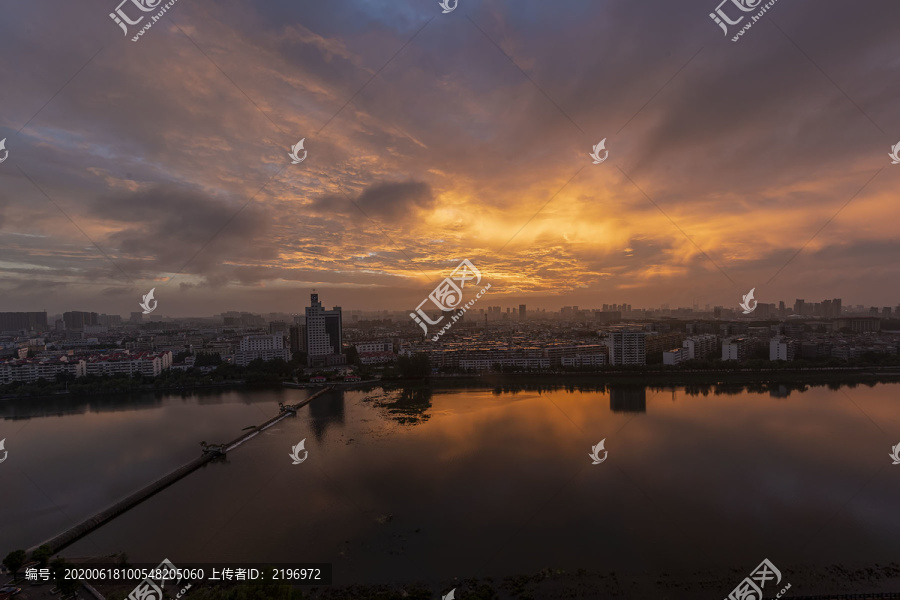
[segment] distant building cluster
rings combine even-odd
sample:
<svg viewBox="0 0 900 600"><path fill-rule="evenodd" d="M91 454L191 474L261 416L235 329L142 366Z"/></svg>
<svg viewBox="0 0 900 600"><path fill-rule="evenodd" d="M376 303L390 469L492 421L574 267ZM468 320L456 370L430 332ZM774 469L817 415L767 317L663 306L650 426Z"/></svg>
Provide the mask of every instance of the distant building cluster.
<svg viewBox="0 0 900 600"><path fill-rule="evenodd" d="M718 345L718 336L711 334L701 334L685 338L680 347L665 351L663 354L663 364L676 365L686 361L698 359L703 360L714 356L717 351Z"/></svg>
<svg viewBox="0 0 900 600"><path fill-rule="evenodd" d="M47 316L47 312L0 312L0 332L42 332L48 330Z"/></svg>
<svg viewBox="0 0 900 600"><path fill-rule="evenodd" d="M283 335L279 334L272 335L252 335L244 336L240 341L239 349L232 356L233 364L245 367L255 360L269 361L274 359L291 360L291 350L285 347Z"/></svg>
<svg viewBox="0 0 900 600"><path fill-rule="evenodd" d="M696 310L663 308L659 311L639 311L626 304L607 304L600 310L582 310L575 306L564 307L553 317L540 310L527 313L527 319L510 320L500 307L488 307L487 315L503 315L499 322L491 318L466 320L438 344L416 341L414 336L398 345L400 354L427 353L436 370L488 371L511 367L523 370L583 369L607 365L614 368L653 364L676 365L695 360L744 362L751 359L781 361L804 359L828 359L849 360L872 354L895 355L900 341L900 331L881 331L883 320L899 313L888 309L878 312L858 306L847 309L839 298L816 303L796 302L794 308L785 307L784 301L755 312L753 318L738 315L731 309L707 307L706 319L690 321ZM603 351L552 360L553 347L568 339L585 346L591 345L592 332L598 339ZM587 334L592 324L600 327Z"/></svg>
<svg viewBox="0 0 900 600"><path fill-rule="evenodd" d="M55 382L58 374L68 374L76 378L86 376L86 362L82 360L69 360L66 356L58 359L10 359L0 362L0 383L7 384L15 382L32 383L42 379Z"/></svg>
<svg viewBox="0 0 900 600"><path fill-rule="evenodd" d="M157 376L172 366L172 353L167 351L158 353L144 352L132 352L127 349L108 352L41 352L33 358L19 358L0 361L0 383L5 384L16 382L32 383L40 379L55 381L59 374L68 374L76 378L88 375L105 375L124 374L130 376L141 375L149 377Z"/></svg>
<svg viewBox="0 0 900 600"><path fill-rule="evenodd" d="M799 298L792 305L760 303L751 315L725 307L637 309L628 304L603 304L601 310L566 306L555 312L518 306L488 306L460 317L451 331L436 343L424 338L418 326L403 311L350 311L348 324L339 305L327 310L314 292L302 314L230 312L202 319L175 319L133 312L127 321L120 316L75 310L49 316L46 312L0 312L0 383L25 382L110 374L157 376L167 369L208 371L223 363L246 367L255 361L292 360L299 354L306 370L342 370L351 381L356 377L347 370L348 355L365 370L391 367L400 357L426 353L435 372L545 371L588 370L658 364L675 366L691 361L729 361L768 360L783 363L799 360L848 361L874 355L896 356L900 347L900 310L889 307L845 306L839 298L809 303Z"/></svg>
<svg viewBox="0 0 900 600"><path fill-rule="evenodd" d="M400 355L411 355L421 352L428 353L432 367L438 369L483 372L512 368L522 370L537 370L560 369L564 367L576 367L604 365L608 363L608 349L605 345L594 344L568 345L552 344L542 347L501 347L496 344L476 343L468 346L451 343L438 347L420 348L411 344L400 349Z"/></svg>
<svg viewBox="0 0 900 600"><path fill-rule="evenodd" d="M42 379L53 381L62 373L77 378L89 375L130 375L157 376L167 369L187 370L196 366L199 357L215 357L215 363L228 363L245 367L254 361L291 360L294 352L305 352L310 367L344 365L341 307L324 310L316 294L312 294L310 307L290 325L288 320L265 320L262 316L244 312L231 312L220 315L219 322L188 325L162 320L144 322L142 313L132 313L132 318L124 323L121 316L79 311L64 312L50 327L47 312L0 312L0 385L16 382L30 383ZM393 343L366 346L362 353L368 362L375 364L394 361ZM214 367L198 366L207 372ZM173 365L176 355L180 361Z"/></svg>
<svg viewBox="0 0 900 600"><path fill-rule="evenodd" d="M366 365L374 365L390 363L396 361L396 355L394 351L394 343L390 340L381 340L379 341L367 341L354 344L356 350L361 364Z"/></svg>

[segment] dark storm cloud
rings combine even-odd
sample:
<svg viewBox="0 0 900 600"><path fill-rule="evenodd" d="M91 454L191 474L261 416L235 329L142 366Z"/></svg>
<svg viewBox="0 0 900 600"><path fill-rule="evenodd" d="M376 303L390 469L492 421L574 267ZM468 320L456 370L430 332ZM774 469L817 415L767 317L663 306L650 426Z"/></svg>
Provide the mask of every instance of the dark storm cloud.
<svg viewBox="0 0 900 600"><path fill-rule="evenodd" d="M432 209L436 202L430 186L422 181L406 181L404 182L383 182L366 187L354 200L365 214L389 222L403 221L415 218L418 213ZM345 214L351 214L358 211L346 197L332 194L316 198L310 206L317 211L333 211Z"/></svg>
<svg viewBox="0 0 900 600"><path fill-rule="evenodd" d="M104 197L95 201L89 210L93 219L115 229L107 235L105 241L126 264L126 269L143 273L159 271L176 273L193 257L186 269L187 273L205 275L222 274L228 263L251 263L276 259L279 254L274 244L264 242L272 218L262 207L251 204L241 209L239 202L210 197L198 191L179 189L172 186L155 186L147 190Z"/></svg>
<svg viewBox="0 0 900 600"><path fill-rule="evenodd" d="M362 209L368 213L388 219L404 219L417 212L431 209L434 205L435 200L432 194L430 186L422 182L409 181L396 183L382 183L371 186L364 190L357 201Z"/></svg>

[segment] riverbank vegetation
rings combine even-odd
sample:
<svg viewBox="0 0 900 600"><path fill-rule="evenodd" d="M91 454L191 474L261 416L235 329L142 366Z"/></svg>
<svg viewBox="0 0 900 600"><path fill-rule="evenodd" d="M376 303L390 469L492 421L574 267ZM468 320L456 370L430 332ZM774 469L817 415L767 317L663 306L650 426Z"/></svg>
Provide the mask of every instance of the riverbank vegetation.
<svg viewBox="0 0 900 600"><path fill-rule="evenodd" d="M111 393L127 393L207 387L244 385L280 385L283 380L290 380L295 368L289 363L280 359L265 361L258 359L243 367L225 363L220 364L210 371L205 373L198 368L183 370L167 369L154 378L138 374L131 376L125 374L103 375L89 375L77 378L68 373L59 373L53 381L41 379L31 383L15 382L0 386L0 397L47 396L67 393L73 396L81 396Z"/></svg>

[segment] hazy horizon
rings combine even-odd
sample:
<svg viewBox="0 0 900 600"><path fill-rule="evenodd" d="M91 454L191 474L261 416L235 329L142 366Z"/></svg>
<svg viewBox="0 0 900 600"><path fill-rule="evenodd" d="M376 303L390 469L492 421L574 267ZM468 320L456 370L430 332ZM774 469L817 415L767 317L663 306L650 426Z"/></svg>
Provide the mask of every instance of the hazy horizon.
<svg viewBox="0 0 900 600"><path fill-rule="evenodd" d="M303 315L305 307L310 305L307 297L307 302L296 310L264 310L251 308L226 308L220 311L206 313L178 314L170 314L162 310L155 310L150 314L143 315L143 322L152 322L161 318L180 319L206 319L215 318L225 313L232 312L250 313L264 316L270 314ZM518 318L518 306L525 303L529 314L536 310L550 314L560 312L561 308L573 306L581 310L602 310L602 304L571 305L565 304L560 301L558 305L530 304L509 299L495 302L489 300L475 305L472 310L480 314L482 308L486 314L488 307L500 306L504 315L509 307L510 314ZM335 306L339 306L345 314L350 312L389 313L405 314L409 310L405 308L393 309L381 309L342 305L337 302L331 302L320 294L319 299L328 310ZM116 312L105 313L88 308L75 307L60 311L46 311L48 316L60 316L65 312L94 312L100 314L120 315L127 320L132 312L142 312L138 310L120 313ZM660 306L641 306L631 305L634 311L650 311L691 309L691 306L679 306L671 305L667 308ZM717 308L740 311L740 307L716 305L710 303L709 311L706 311L706 303L698 303L696 312L710 312ZM867 311L871 306L866 304L842 302L842 306L845 312L849 309L856 309L861 306ZM778 315L758 313L746 318L760 320L778 319ZM793 309L793 302L784 301L786 309ZM826 299L806 300L807 304L818 303ZM778 301L771 302L758 300L763 303L778 305ZM802 315L806 318L822 318L812 315ZM877 305L880 317L882 307ZM892 317L900 318L895 315L892 311ZM616 304L629 303L625 301ZM893 311L898 307L892 306Z"/></svg>

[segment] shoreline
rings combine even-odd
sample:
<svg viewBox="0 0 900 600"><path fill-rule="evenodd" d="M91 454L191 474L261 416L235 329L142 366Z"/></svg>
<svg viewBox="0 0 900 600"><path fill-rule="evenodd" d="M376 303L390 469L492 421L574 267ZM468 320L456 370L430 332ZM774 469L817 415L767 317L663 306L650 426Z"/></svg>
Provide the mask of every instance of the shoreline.
<svg viewBox="0 0 900 600"><path fill-rule="evenodd" d="M0 402L12 400L31 399L76 398L86 398L98 396L144 394L158 392L171 392L217 388L241 388L264 387L259 385L247 384L243 380L225 383L214 383L185 386L151 387L121 391L97 391L86 393L73 393L68 391L29 395L8 395L0 396Z"/></svg>
<svg viewBox="0 0 900 600"><path fill-rule="evenodd" d="M861 369L848 370L772 369L765 370L719 371L715 370L701 371L654 371L574 372L545 374L539 373L496 373L477 375L440 375L422 379L404 379L382 380L381 386L402 386L410 384L425 384L433 388L459 387L474 383L478 387L502 385L595 385L599 384L683 386L688 385L767 384L867 384L900 382L900 371Z"/></svg>
<svg viewBox="0 0 900 600"><path fill-rule="evenodd" d="M844 368L827 368L708 370L590 371L535 373L438 374L424 378L367 380L359 382L327 381L323 385L333 385L345 389L384 387L398 387L426 385L435 389L463 387L490 387L513 384L518 385L536 384L575 385L617 384L638 386L652 384L669 386L700 385L789 383L794 384L822 384L827 383L848 384L885 383L900 382L900 367L848 367ZM288 381L269 384L247 383L244 379L226 382L199 384L186 386L148 387L142 389L101 391L85 393L59 392L31 395L12 395L0 396L0 402L30 399L86 399L97 396L138 395L152 393L173 393L200 390L306 389L320 387L323 383L296 383Z"/></svg>

